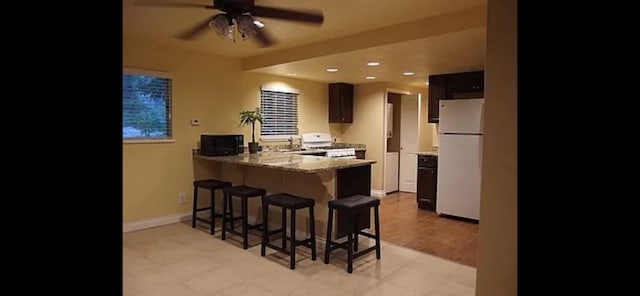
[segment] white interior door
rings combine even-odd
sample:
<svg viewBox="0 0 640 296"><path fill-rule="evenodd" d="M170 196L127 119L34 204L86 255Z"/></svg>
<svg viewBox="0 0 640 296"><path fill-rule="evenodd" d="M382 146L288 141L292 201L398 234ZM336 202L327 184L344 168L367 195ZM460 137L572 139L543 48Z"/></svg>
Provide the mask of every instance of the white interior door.
<svg viewBox="0 0 640 296"><path fill-rule="evenodd" d="M414 95L401 95L401 116L400 149L399 190L407 192L416 192L417 170L417 157L416 153L418 148L418 94Z"/></svg>

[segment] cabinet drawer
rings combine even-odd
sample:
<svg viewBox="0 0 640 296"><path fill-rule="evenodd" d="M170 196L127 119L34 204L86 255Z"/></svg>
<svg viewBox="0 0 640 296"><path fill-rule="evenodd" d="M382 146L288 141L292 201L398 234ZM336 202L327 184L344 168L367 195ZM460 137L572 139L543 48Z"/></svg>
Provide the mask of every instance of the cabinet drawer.
<svg viewBox="0 0 640 296"><path fill-rule="evenodd" d="M419 155L418 158L418 167L429 168L436 168L437 166L437 157L435 156L427 156Z"/></svg>

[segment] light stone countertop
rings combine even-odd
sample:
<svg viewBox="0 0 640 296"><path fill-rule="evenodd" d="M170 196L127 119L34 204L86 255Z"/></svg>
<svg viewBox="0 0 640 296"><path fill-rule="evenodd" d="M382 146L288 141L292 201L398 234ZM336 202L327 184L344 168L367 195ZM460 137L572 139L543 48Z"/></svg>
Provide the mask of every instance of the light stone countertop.
<svg viewBox="0 0 640 296"><path fill-rule="evenodd" d="M246 153L228 156L204 156L194 152L194 158L210 161L232 163L240 165L271 168L282 170L309 173L313 173L323 171L370 165L377 162L374 160L339 158L333 158L321 156L311 156L288 153L276 152L261 152L253 154Z"/></svg>
<svg viewBox="0 0 640 296"><path fill-rule="evenodd" d="M331 149L311 149L309 150L302 150L282 151L272 151L275 152L281 152L287 154L294 154L305 155L321 153L325 153ZM366 148L354 148L355 151L366 151Z"/></svg>
<svg viewBox="0 0 640 296"><path fill-rule="evenodd" d="M417 155L427 156L425 155L434 156L438 156L438 152L436 151L425 151L421 152L416 152Z"/></svg>

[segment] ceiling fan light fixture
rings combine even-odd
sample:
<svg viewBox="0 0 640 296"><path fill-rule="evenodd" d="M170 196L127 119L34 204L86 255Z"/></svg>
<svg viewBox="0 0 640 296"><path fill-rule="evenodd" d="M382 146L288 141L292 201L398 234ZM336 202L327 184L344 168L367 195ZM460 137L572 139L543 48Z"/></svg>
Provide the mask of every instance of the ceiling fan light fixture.
<svg viewBox="0 0 640 296"><path fill-rule="evenodd" d="M233 31L234 29L233 22L231 22L226 14L219 14L212 19L209 23L209 26L219 35L233 40Z"/></svg>
<svg viewBox="0 0 640 296"><path fill-rule="evenodd" d="M263 22L262 24L262 22L258 20L254 20L253 23L259 28L263 28L265 26Z"/></svg>
<svg viewBox="0 0 640 296"><path fill-rule="evenodd" d="M251 38L257 34L257 32L253 21L251 17L246 15L239 15L236 17L236 21L238 28L238 30L241 34L244 40Z"/></svg>

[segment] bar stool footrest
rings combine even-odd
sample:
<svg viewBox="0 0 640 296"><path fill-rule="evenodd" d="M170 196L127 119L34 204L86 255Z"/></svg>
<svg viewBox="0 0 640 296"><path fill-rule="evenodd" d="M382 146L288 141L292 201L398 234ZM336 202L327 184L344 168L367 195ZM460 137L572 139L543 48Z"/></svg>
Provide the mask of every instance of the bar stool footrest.
<svg viewBox="0 0 640 296"><path fill-rule="evenodd" d="M274 249L285 254L286 255L290 256L291 254L291 252L289 250L281 248L280 246L275 245L271 243L267 243L266 246L270 248Z"/></svg>
<svg viewBox="0 0 640 296"><path fill-rule="evenodd" d="M376 238L375 234L367 233L369 232L358 231L358 234L371 238L375 239Z"/></svg>
<svg viewBox="0 0 640 296"><path fill-rule="evenodd" d="M370 248L365 249L353 254L353 259L357 258L370 252L375 250L376 248L375 244L374 246L368 247Z"/></svg>

